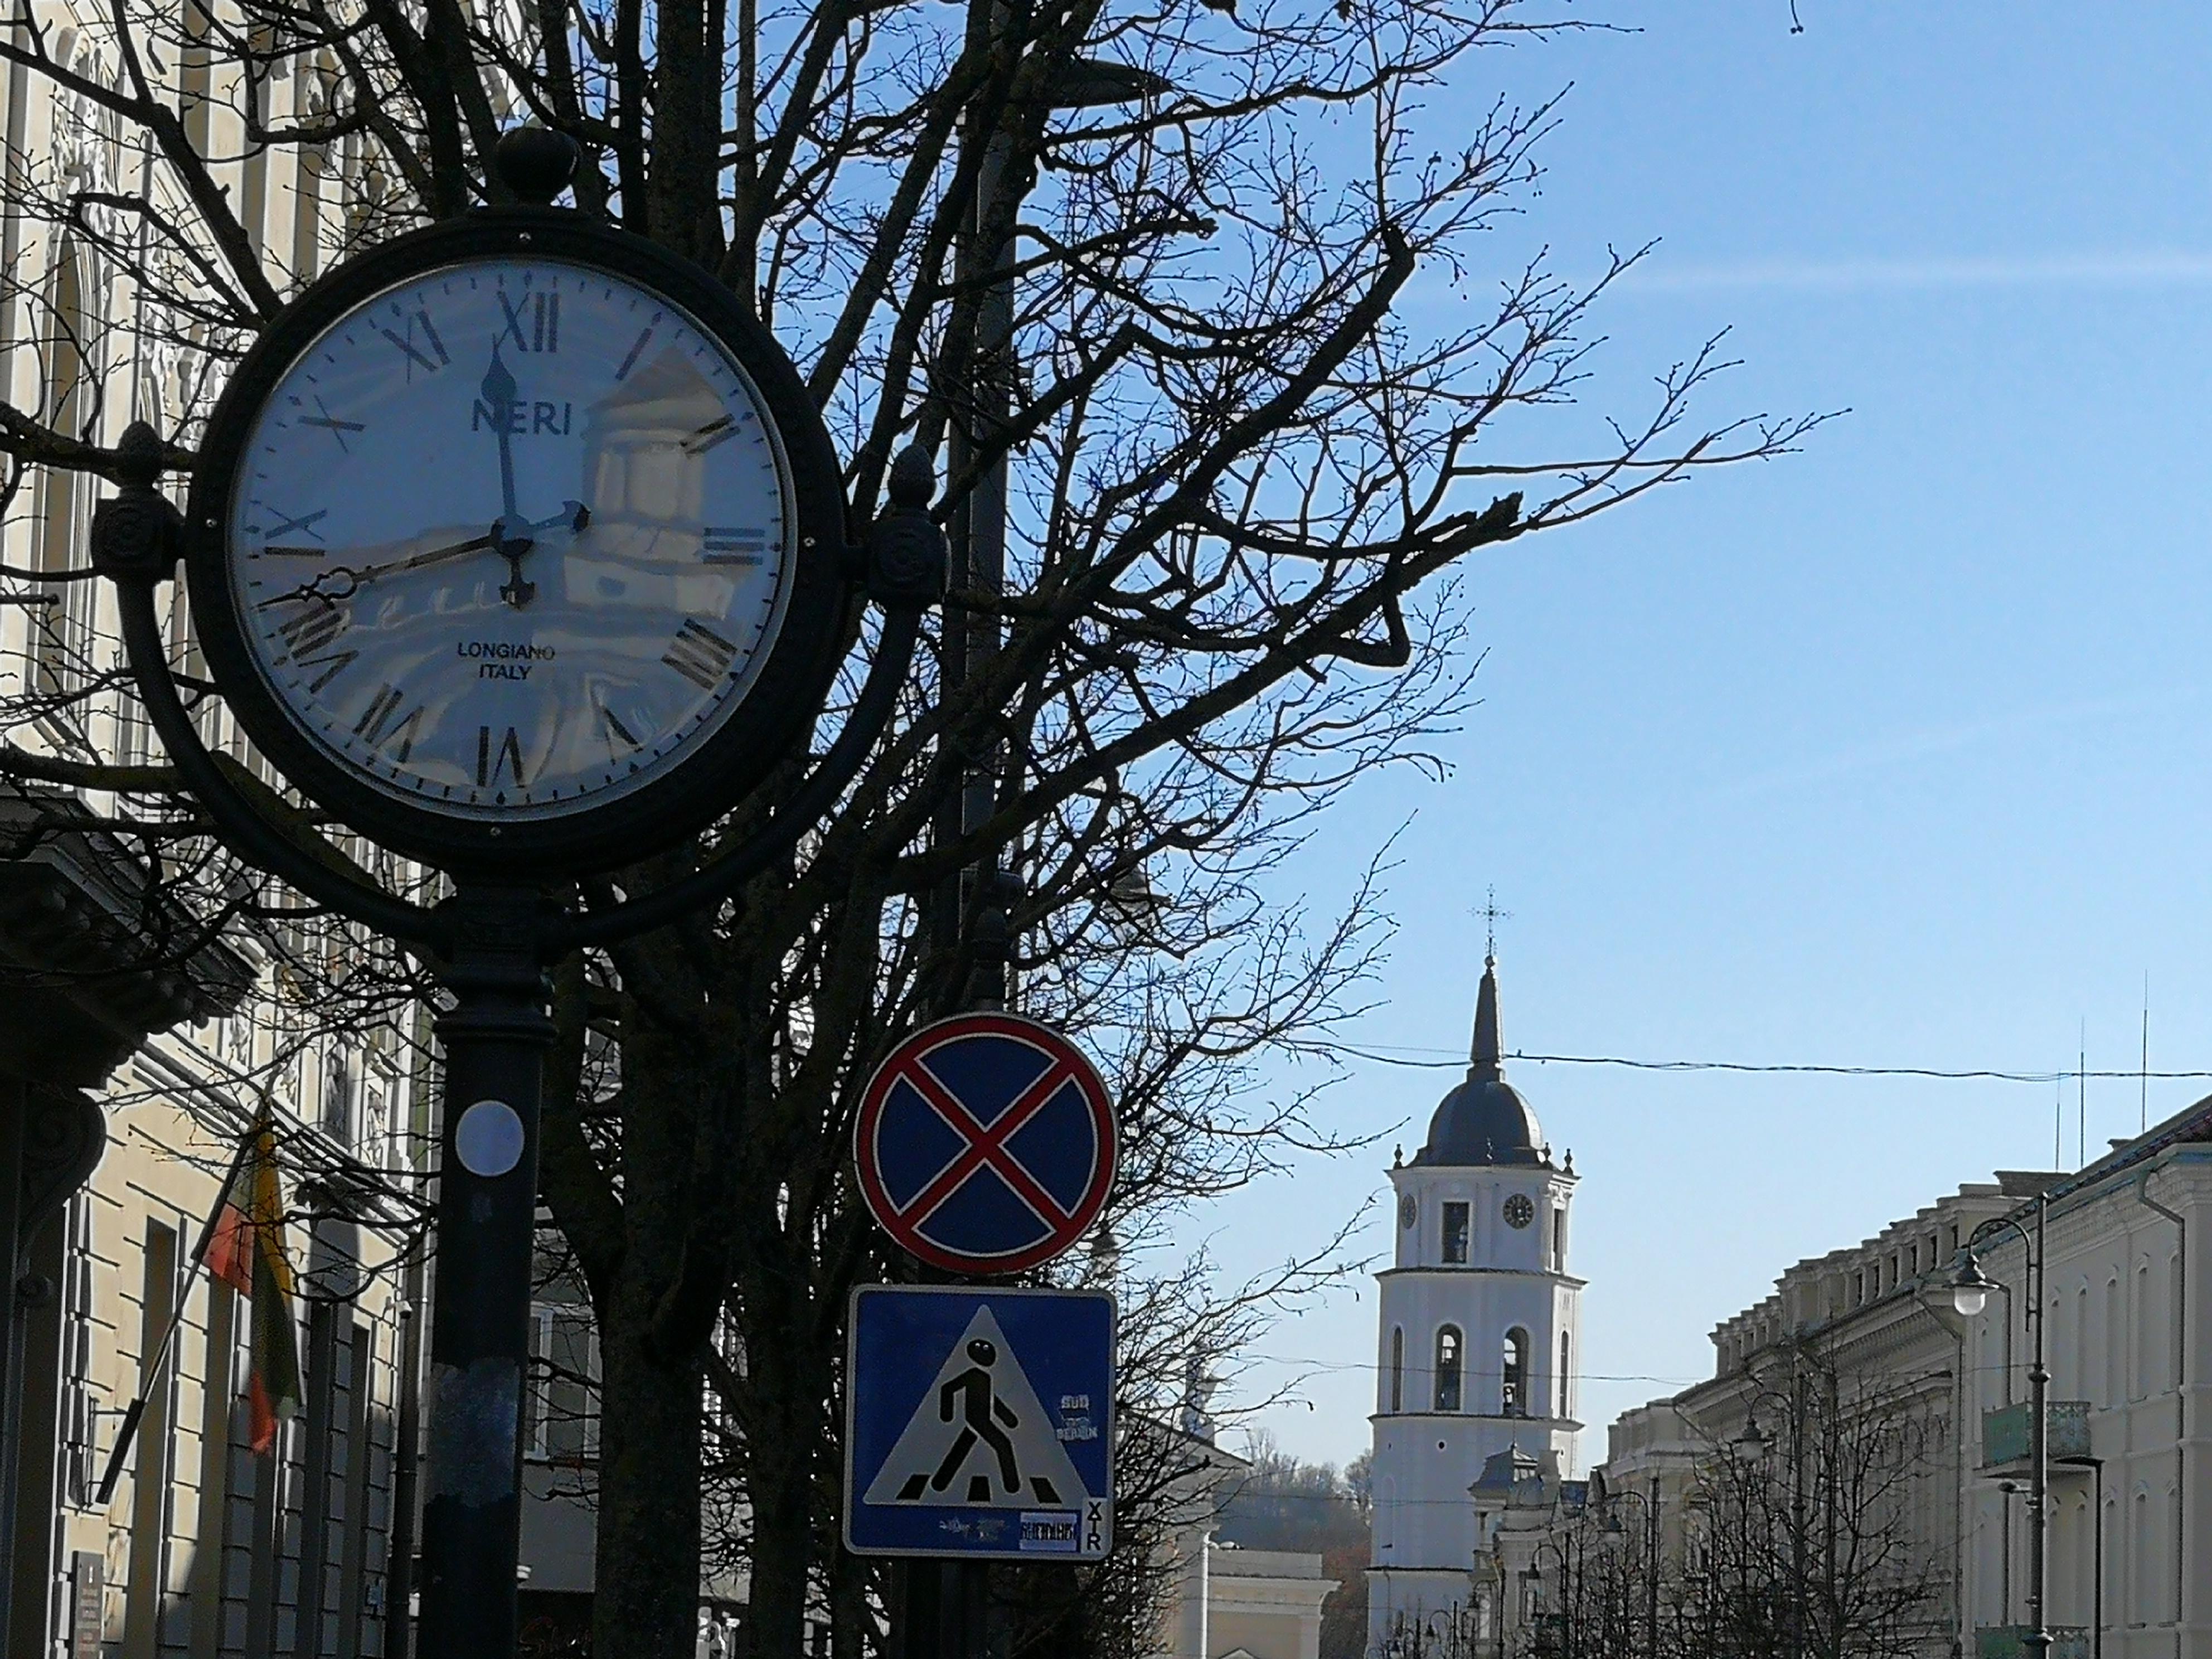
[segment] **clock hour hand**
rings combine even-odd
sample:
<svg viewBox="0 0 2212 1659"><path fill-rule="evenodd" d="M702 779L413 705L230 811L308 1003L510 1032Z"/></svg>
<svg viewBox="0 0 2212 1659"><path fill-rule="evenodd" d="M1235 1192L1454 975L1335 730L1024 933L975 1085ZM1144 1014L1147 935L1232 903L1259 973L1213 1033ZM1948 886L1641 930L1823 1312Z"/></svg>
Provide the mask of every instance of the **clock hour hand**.
<svg viewBox="0 0 2212 1659"><path fill-rule="evenodd" d="M516 404L517 383L503 362L499 338L494 337L490 361L480 388L497 441L501 486L501 514L492 528L492 546L509 562L512 579L500 588L500 596L517 610L525 607L533 599L537 587L522 576L521 560L534 544L526 534L508 534L510 526L519 531L540 527L527 524L519 516L512 446L513 412Z"/></svg>
<svg viewBox="0 0 2212 1659"><path fill-rule="evenodd" d="M479 387L497 441L501 483L501 526L514 523L518 519L511 428L519 385L502 361L499 341L495 337L489 365Z"/></svg>
<svg viewBox="0 0 2212 1659"><path fill-rule="evenodd" d="M504 534L504 520L501 526L495 526L499 550L509 560L513 579L500 589L501 596L517 610L527 605L537 592L536 585L523 579L520 559L536 543L528 537L507 538ZM543 520L524 521L524 527L532 532L561 526L574 533L581 532L590 522L589 510L582 503L572 500L565 502L562 510Z"/></svg>

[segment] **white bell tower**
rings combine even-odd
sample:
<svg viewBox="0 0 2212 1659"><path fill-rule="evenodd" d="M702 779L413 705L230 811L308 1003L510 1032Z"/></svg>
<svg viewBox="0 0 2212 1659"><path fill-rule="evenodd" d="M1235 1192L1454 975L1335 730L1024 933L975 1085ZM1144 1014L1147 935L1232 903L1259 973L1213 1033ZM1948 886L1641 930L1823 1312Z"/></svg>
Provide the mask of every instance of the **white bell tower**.
<svg viewBox="0 0 2212 1659"><path fill-rule="evenodd" d="M1515 1452L1555 1479L1571 1470L1575 1443L1581 1281L1568 1274L1573 1165L1555 1166L1533 1112L1502 1074L1495 957L1489 957L1480 988L1469 1072L1436 1108L1425 1142L1410 1164L1395 1164L1396 1261L1380 1277L1379 1386L1372 1425L1373 1553L1370 1584L1369 1654L1379 1655L1395 1630L1475 1605L1474 1553L1485 1544L1470 1488L1494 1455Z"/></svg>

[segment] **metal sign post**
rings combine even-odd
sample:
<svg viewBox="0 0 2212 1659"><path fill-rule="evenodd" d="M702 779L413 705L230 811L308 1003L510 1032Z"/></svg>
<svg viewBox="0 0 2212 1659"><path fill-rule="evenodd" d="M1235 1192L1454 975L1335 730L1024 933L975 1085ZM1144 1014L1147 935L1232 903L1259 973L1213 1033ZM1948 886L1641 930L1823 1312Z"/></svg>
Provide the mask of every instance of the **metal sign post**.
<svg viewBox="0 0 2212 1659"><path fill-rule="evenodd" d="M989 1651L988 1568L990 1562L1097 1561L1113 1547L1114 1301L1109 1293L957 1285L857 1287L849 1307L844 1538L854 1554L894 1557L893 1625L896 1659L983 1659ZM864 1200L887 1235L927 1266L975 1276L1026 1271L1065 1254L1096 1222L1113 1187L1120 1146L1111 1099L1087 1057L1061 1033L1026 1018L994 1012L956 1016L924 1028L892 1050L865 1090L855 1127L855 1167Z"/></svg>

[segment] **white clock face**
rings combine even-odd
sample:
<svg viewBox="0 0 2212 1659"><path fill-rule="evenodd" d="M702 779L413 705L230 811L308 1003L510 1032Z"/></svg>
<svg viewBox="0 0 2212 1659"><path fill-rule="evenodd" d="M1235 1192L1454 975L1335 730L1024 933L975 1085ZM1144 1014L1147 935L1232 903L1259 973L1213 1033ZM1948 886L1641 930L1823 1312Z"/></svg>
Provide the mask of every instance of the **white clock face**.
<svg viewBox="0 0 2212 1659"><path fill-rule="evenodd" d="M461 818L557 817L627 793L662 775L736 710L774 643L793 585L794 512L787 464L759 393L724 347L664 297L608 274L556 259L494 258L461 262L384 291L328 330L277 381L242 449L228 529L229 578L247 644L266 683L309 739L385 793Z"/></svg>

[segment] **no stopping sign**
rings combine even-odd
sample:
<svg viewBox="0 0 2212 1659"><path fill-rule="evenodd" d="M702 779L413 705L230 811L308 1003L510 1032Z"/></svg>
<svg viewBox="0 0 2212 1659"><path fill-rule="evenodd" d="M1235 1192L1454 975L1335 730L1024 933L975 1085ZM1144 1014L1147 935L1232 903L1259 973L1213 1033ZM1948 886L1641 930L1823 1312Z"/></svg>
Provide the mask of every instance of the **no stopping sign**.
<svg viewBox="0 0 2212 1659"><path fill-rule="evenodd" d="M1072 1246L1096 1219L1112 1187L1118 1151L1115 1116L1104 1085L1082 1051L1054 1029L1015 1014L981 1013L952 1017L913 1034L888 1056L866 1086L855 1128L855 1160L862 1194L876 1220L896 1243L926 1262L947 1271L981 1274L1018 1272L1054 1259Z"/></svg>

